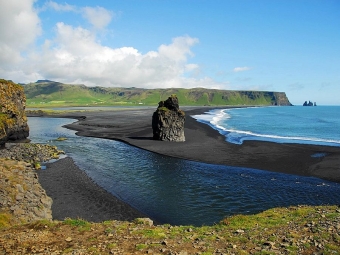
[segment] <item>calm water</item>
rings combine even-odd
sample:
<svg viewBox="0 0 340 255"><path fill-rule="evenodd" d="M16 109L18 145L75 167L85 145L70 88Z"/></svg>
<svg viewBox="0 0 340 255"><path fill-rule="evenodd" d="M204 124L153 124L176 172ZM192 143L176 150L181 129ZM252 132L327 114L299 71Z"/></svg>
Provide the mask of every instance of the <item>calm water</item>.
<svg viewBox="0 0 340 255"><path fill-rule="evenodd" d="M219 131L226 136L226 140L233 143L240 144L245 140L263 140L268 141L313 144L336 146L340 146L340 106L323 106L311 107L296 106L292 107L268 107L246 108L219 110L213 110L203 115L198 115L194 116L197 120L208 124Z"/></svg>
<svg viewBox="0 0 340 255"><path fill-rule="evenodd" d="M74 159L77 165L82 169L102 187L144 213L160 222L181 225L209 225L219 221L226 216L237 214L245 214L256 213L273 207L303 204L315 205L328 204L340 204L340 185L315 178L309 178L250 169L207 164L172 158L138 149L117 141L75 136L76 132L60 127L73 121L68 119L46 118L37 118L29 117L30 135L31 142L55 144ZM60 136L67 137L66 141L53 141Z"/></svg>

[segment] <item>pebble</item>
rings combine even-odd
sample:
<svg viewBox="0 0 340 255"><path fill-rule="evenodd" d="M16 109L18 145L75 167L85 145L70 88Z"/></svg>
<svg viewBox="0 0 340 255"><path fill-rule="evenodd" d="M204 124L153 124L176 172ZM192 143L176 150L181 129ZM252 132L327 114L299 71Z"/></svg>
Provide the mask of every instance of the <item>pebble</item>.
<svg viewBox="0 0 340 255"><path fill-rule="evenodd" d="M68 237L64 240L67 242L71 242L72 240L72 238L70 237Z"/></svg>

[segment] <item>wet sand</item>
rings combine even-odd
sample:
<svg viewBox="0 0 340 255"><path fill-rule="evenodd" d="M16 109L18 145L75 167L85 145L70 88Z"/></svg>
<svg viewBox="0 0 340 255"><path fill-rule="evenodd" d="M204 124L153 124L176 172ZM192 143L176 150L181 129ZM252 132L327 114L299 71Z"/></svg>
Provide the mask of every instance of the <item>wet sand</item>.
<svg viewBox="0 0 340 255"><path fill-rule="evenodd" d="M146 217L144 215L112 195L92 181L83 171L78 168L70 157L69 157L47 164L47 169L38 171L39 181L42 186L45 190L48 196L52 198L53 202L52 207L52 216L54 220L64 220L65 218L82 219L93 222L100 222L108 220L115 220L130 221L139 217Z"/></svg>

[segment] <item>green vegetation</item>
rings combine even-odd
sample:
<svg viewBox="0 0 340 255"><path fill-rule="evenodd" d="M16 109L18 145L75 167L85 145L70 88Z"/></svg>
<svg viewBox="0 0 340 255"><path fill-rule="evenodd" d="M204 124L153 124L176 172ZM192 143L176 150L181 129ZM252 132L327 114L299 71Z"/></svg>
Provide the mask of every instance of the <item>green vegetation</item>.
<svg viewBox="0 0 340 255"><path fill-rule="evenodd" d="M7 226L6 218L1 230L0 242L9 254L24 250L28 247L35 247L25 251L31 254L43 249L47 253L54 251L58 254L106 254L180 254L184 252L188 254L340 254L340 237L339 232L340 210L339 206L295 206L286 208L274 208L255 215L237 215L229 217L214 225L198 227L190 226L152 225L148 219L137 219L133 222L119 221L106 221L102 223L91 223L81 219L67 219L63 221L57 221L49 222L45 220L16 226ZM0 220L9 216L1 215Z"/></svg>
<svg viewBox="0 0 340 255"><path fill-rule="evenodd" d="M68 139L64 137L63 137L59 137L55 140L58 141L64 141Z"/></svg>
<svg viewBox="0 0 340 255"><path fill-rule="evenodd" d="M126 88L87 87L84 85L69 85L50 81L27 84L24 87L28 107L40 107L81 106L100 106L123 105L129 106L144 105L157 105L159 101L165 100L170 96L176 96L182 106L201 106L205 105L209 106L230 105L261 105L290 104L284 92L252 91L241 91L219 90L199 88L189 89L180 88L158 89Z"/></svg>
<svg viewBox="0 0 340 255"><path fill-rule="evenodd" d="M1 130L2 130L6 127L6 123L8 119L7 114L1 113L0 111L0 133L1 135Z"/></svg>
<svg viewBox="0 0 340 255"><path fill-rule="evenodd" d="M163 107L156 108L160 111L168 112L170 110L168 108L163 106Z"/></svg>
<svg viewBox="0 0 340 255"><path fill-rule="evenodd" d="M19 85L10 80L0 79L0 83L6 84L11 86L14 87L15 90L23 90L22 86Z"/></svg>
<svg viewBox="0 0 340 255"><path fill-rule="evenodd" d="M1 212L0 215L0 229L2 229L10 226L11 225L12 215L10 213L6 212Z"/></svg>
<svg viewBox="0 0 340 255"><path fill-rule="evenodd" d="M75 227L77 227L79 231L89 231L91 228L91 223L90 223L87 221L80 219L72 219L68 218L64 220L64 224L69 225Z"/></svg>

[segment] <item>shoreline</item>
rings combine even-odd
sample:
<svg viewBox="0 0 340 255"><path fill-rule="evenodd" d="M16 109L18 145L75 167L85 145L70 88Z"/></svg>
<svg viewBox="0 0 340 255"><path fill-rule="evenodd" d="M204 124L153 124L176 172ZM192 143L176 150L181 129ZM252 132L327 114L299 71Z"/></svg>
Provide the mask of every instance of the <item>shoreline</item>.
<svg viewBox="0 0 340 255"><path fill-rule="evenodd" d="M206 163L250 168L296 175L311 176L340 183L340 148L325 146L298 144L281 144L269 142L251 141L246 141L241 145L232 144L226 141L224 136L209 125L198 121L190 116L204 113L217 107L194 107L185 109L186 115L185 130L186 142L165 142L152 140L151 116L155 109L133 109L125 111L82 112L57 115L44 115L39 117L71 118L79 121L64 126L69 129L76 130L78 136L93 137L117 140L142 149L167 156ZM52 213L54 219L61 220L68 218L80 218L90 221L99 222L107 220L125 220L130 221L136 218L147 217L137 210L99 186L83 171L76 166L72 158L68 157L47 165L47 170L41 170L39 174L39 181L46 192L53 200ZM311 155L322 152L326 153L325 157L312 159Z"/></svg>
<svg viewBox="0 0 340 255"><path fill-rule="evenodd" d="M172 157L212 164L242 167L303 176L311 176L331 181L340 183L340 147L292 143L280 143L261 141L244 141L242 145L234 144L225 141L225 137L209 125L198 121L189 115L198 115L213 109L226 109L231 107L182 107L186 114L185 129L186 142L167 142L157 141L152 139L151 117L155 109L132 109L125 111L118 111L82 112L57 115L45 115L39 117L58 117L71 118L79 120L64 127L77 131L76 135L116 140L121 141L130 145L152 152ZM325 157L311 157L317 153L324 153Z"/></svg>
<svg viewBox="0 0 340 255"><path fill-rule="evenodd" d="M85 172L78 168L71 157L67 157L51 163L46 163L46 170L38 170L38 175L39 183L53 201L52 206L52 216L54 220L65 220L66 218L79 219L94 222L101 222L109 220L127 221L131 221L137 218L145 218L146 216L137 210L105 190L93 181Z"/></svg>

